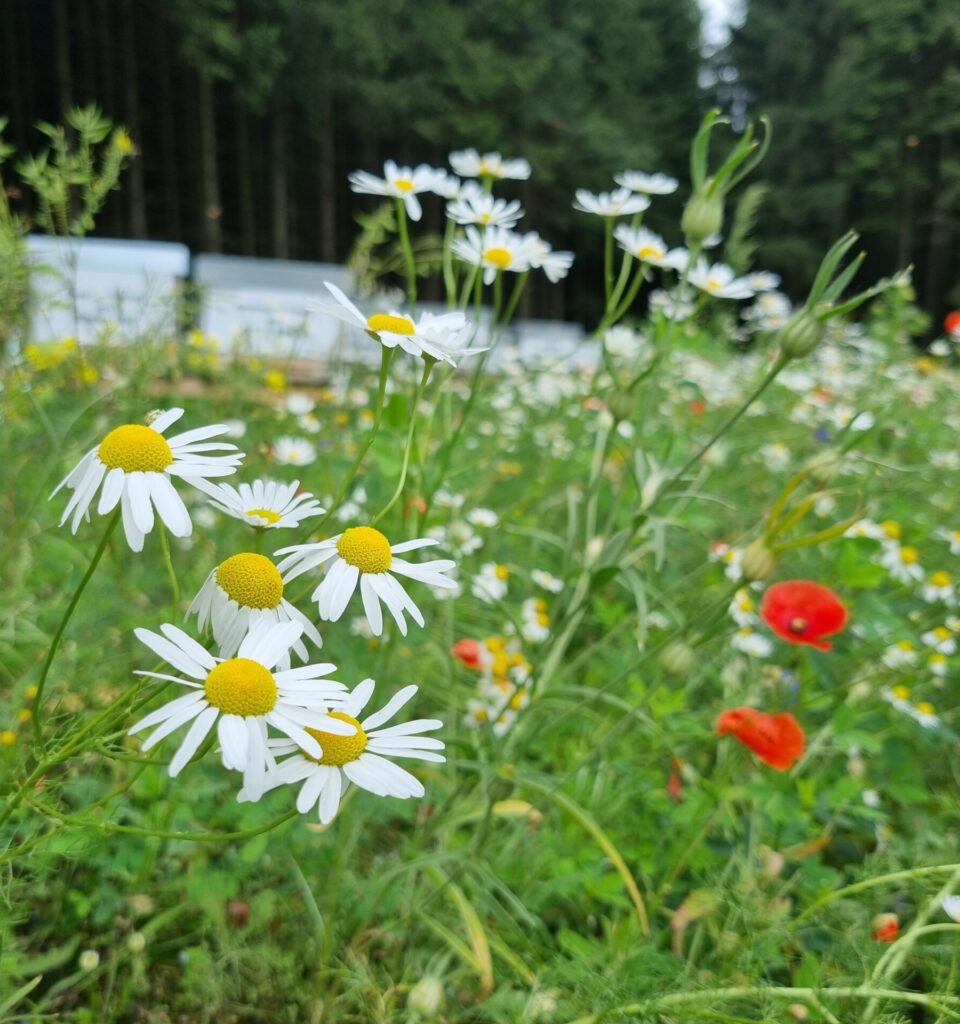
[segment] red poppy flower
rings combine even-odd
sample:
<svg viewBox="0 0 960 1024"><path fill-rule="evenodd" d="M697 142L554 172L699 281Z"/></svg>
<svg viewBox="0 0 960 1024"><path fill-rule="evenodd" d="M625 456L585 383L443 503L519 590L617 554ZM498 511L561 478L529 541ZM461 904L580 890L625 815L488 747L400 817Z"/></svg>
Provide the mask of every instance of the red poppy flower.
<svg viewBox="0 0 960 1024"><path fill-rule="evenodd" d="M767 588L762 601L761 615L775 634L792 643L811 645L821 650L830 650L833 644L820 638L841 631L847 620L847 609L834 592L821 584L805 580L792 580L777 583Z"/></svg>
<svg viewBox="0 0 960 1024"><path fill-rule="evenodd" d="M778 771L788 771L805 750L805 734L796 719L789 713L768 714L749 707L740 707L722 712L715 725L718 736L731 735L758 756L766 764Z"/></svg>
<svg viewBox="0 0 960 1024"><path fill-rule="evenodd" d="M947 315L944 322L945 329L950 335L955 336L960 335L960 310L954 310Z"/></svg>
<svg viewBox="0 0 960 1024"><path fill-rule="evenodd" d="M482 667L481 657L482 645L475 639L465 638L456 642L451 649L451 654L455 657L467 668L478 670Z"/></svg>

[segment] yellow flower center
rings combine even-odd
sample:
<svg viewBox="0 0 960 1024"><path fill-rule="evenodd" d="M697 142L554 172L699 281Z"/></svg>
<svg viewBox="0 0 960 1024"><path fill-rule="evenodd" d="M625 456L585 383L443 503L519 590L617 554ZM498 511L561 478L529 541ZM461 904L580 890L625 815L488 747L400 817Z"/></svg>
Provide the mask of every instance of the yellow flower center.
<svg viewBox="0 0 960 1024"><path fill-rule="evenodd" d="M267 520L268 524L272 525L279 521L281 517L279 513L269 509L258 508L245 511L245 515L249 517L259 517Z"/></svg>
<svg viewBox="0 0 960 1024"><path fill-rule="evenodd" d="M636 254L636 258L641 261L653 259L662 259L665 254L663 250L654 246L646 245L637 250Z"/></svg>
<svg viewBox="0 0 960 1024"><path fill-rule="evenodd" d="M892 539L897 539L901 536L902 530L899 522L888 520L881 523L881 527L886 536Z"/></svg>
<svg viewBox="0 0 960 1024"><path fill-rule="evenodd" d="M523 709L526 695L524 690L518 690L511 699L509 703L509 707L511 710L518 711Z"/></svg>
<svg viewBox="0 0 960 1024"><path fill-rule="evenodd" d="M414 188L414 182L408 178L396 178L393 183L397 189L403 192L411 192Z"/></svg>
<svg viewBox="0 0 960 1024"><path fill-rule="evenodd" d="M367 328L376 333L383 331L403 335L412 335L416 332L413 324L408 318L389 314L377 313L367 319Z"/></svg>
<svg viewBox="0 0 960 1024"><path fill-rule="evenodd" d="M916 705L917 711L924 715L935 715L935 706L929 702L921 702Z"/></svg>
<svg viewBox="0 0 960 1024"><path fill-rule="evenodd" d="M503 565L496 565L494 571L495 575L498 580L505 581L509 578L509 569Z"/></svg>
<svg viewBox="0 0 960 1024"><path fill-rule="evenodd" d="M273 709L276 704L278 689L272 673L258 662L247 658L232 658L218 664L209 673L204 685L206 700L226 714L245 716L263 715Z"/></svg>
<svg viewBox="0 0 960 1024"><path fill-rule="evenodd" d="M486 708L475 708L472 713L474 718L477 722L485 722L488 716ZM15 734L11 733L12 738L10 742L12 743L15 738Z"/></svg>
<svg viewBox="0 0 960 1024"><path fill-rule="evenodd" d="M937 571L930 576L929 582L936 587L948 587L951 582L951 577L949 573L945 571Z"/></svg>
<svg viewBox="0 0 960 1024"><path fill-rule="evenodd" d="M723 287L722 282L715 278L709 278L706 283L706 288L710 291L714 291L718 290Z"/></svg>
<svg viewBox="0 0 960 1024"><path fill-rule="evenodd" d="M896 697L903 700L909 699L910 694L910 690L908 686L902 684L893 687L891 692Z"/></svg>
<svg viewBox="0 0 960 1024"><path fill-rule="evenodd" d="M337 550L341 558L349 564L358 567L362 573L377 574L386 572L391 565L392 555L389 542L384 534L372 527L362 526L346 529L337 542Z"/></svg>
<svg viewBox="0 0 960 1024"><path fill-rule="evenodd" d="M364 751L368 742L366 734L356 719L345 712L332 711L329 716L353 725L356 729L356 733L349 736L338 735L307 727L306 731L320 743L322 750L321 758L316 758L305 751L301 751L306 758L322 765L339 766L356 760Z"/></svg>
<svg viewBox="0 0 960 1024"><path fill-rule="evenodd" d="M503 247L492 247L485 250L483 254L483 259L497 268L501 270L507 269L510 265L512 258L510 251Z"/></svg>
<svg viewBox="0 0 960 1024"><path fill-rule="evenodd" d="M901 559L904 564L915 564L918 560L918 551L913 547L905 546L901 548Z"/></svg>
<svg viewBox="0 0 960 1024"><path fill-rule="evenodd" d="M909 641L903 640L898 642L896 646L903 651L908 652L913 650L913 644Z"/></svg>
<svg viewBox="0 0 960 1024"><path fill-rule="evenodd" d="M492 214L488 212L484 212L478 216L478 222L485 225L489 224L492 218Z"/></svg>
<svg viewBox="0 0 960 1024"><path fill-rule="evenodd" d="M218 566L216 572L216 581L223 591L240 606L257 609L274 608L279 605L283 594L283 580L275 564L267 557L258 553L246 552L230 556Z"/></svg>
<svg viewBox="0 0 960 1024"><path fill-rule="evenodd" d="M944 626L938 626L932 630L934 637L939 641L944 641L950 638L951 634L949 629Z"/></svg>
<svg viewBox="0 0 960 1024"><path fill-rule="evenodd" d="M161 472L174 461L171 449L165 438L152 428L137 424L126 424L118 427L108 433L99 446L98 453L101 462L110 469L118 468L128 473L137 471L154 472Z"/></svg>

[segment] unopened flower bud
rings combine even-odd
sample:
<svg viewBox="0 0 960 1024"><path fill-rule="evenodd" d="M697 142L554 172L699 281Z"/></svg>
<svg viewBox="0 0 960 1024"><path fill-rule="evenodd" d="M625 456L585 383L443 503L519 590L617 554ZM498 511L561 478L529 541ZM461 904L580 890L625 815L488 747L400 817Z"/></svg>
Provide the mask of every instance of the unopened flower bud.
<svg viewBox="0 0 960 1024"><path fill-rule="evenodd" d="M798 1021L806 1021L809 1017L809 1010L804 1004L796 1003L790 1003L787 1008L788 1012L792 1018Z"/></svg>
<svg viewBox="0 0 960 1024"><path fill-rule="evenodd" d="M681 229L688 240L695 243L701 243L710 236L720 231L723 223L724 210L722 200L716 196L711 197L702 192L697 192L689 200L682 215Z"/></svg>
<svg viewBox="0 0 960 1024"><path fill-rule="evenodd" d="M810 354L820 344L825 332L824 323L807 311L802 309L791 317L781 330L779 336L779 344L782 355L790 359L802 358Z"/></svg>
<svg viewBox="0 0 960 1024"><path fill-rule="evenodd" d="M666 674L671 676L682 677L688 676L694 671L697 662L696 653L688 643L682 640L674 640L667 645L660 656L660 664Z"/></svg>
<svg viewBox="0 0 960 1024"><path fill-rule="evenodd" d="M887 943L893 942L899 934L899 919L896 913L882 913L874 916L871 922L871 928L872 936L875 941Z"/></svg>
<svg viewBox="0 0 960 1024"><path fill-rule="evenodd" d="M757 581L768 580L773 576L776 566L776 556L763 539L759 538L752 542L744 549L741 561L741 567L744 578L748 581Z"/></svg>
<svg viewBox="0 0 960 1024"><path fill-rule="evenodd" d="M407 1001L407 1008L421 1017L429 1019L434 1018L442 1008L445 1001L445 995L442 982L438 978L431 976L424 976L411 988Z"/></svg>
<svg viewBox="0 0 960 1024"><path fill-rule="evenodd" d="M805 470L814 483L822 487L828 486L840 470L843 460L841 453L834 450L827 450L814 456L806 463Z"/></svg>
<svg viewBox="0 0 960 1024"><path fill-rule="evenodd" d="M636 402L633 396L626 392L617 392L610 398L609 405L609 410L616 422L625 421L630 421L636 413Z"/></svg>
<svg viewBox="0 0 960 1024"><path fill-rule="evenodd" d="M78 963L81 970L89 972L97 968L100 962L100 957L98 951L91 949L82 951L78 959Z"/></svg>
<svg viewBox="0 0 960 1024"><path fill-rule="evenodd" d="M126 941L127 948L131 953L136 954L142 953L146 946L146 938L142 932L137 931L130 934Z"/></svg>

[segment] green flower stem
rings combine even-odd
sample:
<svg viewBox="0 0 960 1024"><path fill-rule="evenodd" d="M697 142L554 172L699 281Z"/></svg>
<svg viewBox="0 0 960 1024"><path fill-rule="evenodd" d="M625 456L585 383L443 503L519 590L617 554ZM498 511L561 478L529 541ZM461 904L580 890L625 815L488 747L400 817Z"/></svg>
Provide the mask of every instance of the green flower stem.
<svg viewBox="0 0 960 1024"><path fill-rule="evenodd" d="M398 233L403 252L406 269L407 287L407 299L411 313L416 303L416 263L408 232L406 207L402 199L396 198Z"/></svg>
<svg viewBox="0 0 960 1024"><path fill-rule="evenodd" d="M604 228L604 291L607 308L611 307L611 298L613 290L613 269L614 241L613 237L614 217L607 216L603 218Z"/></svg>
<svg viewBox="0 0 960 1024"><path fill-rule="evenodd" d="M510 323L515 314L527 282L529 275L529 271L524 271L516 276L516 279L505 309L501 317L499 327L505 327Z"/></svg>
<svg viewBox="0 0 960 1024"><path fill-rule="evenodd" d="M952 875L960 871L960 863L954 863L907 869L872 877L829 892L802 911L792 923L792 927L796 927L824 906L839 898L850 896L871 888L925 877L945 874Z"/></svg>
<svg viewBox="0 0 960 1024"><path fill-rule="evenodd" d="M381 363L379 377L378 390L373 422L365 440L342 482L329 508L316 525L315 531L321 530L334 512L338 509L354 481L366 456L378 433L382 422L385 406L385 396L389 373L389 367L395 349L381 346Z"/></svg>
<svg viewBox="0 0 960 1024"><path fill-rule="evenodd" d="M888 999L934 1008L938 1005L960 1006L960 997L942 994L932 997L925 994L891 989L878 989L867 987L829 987L820 989L788 987L741 986L687 992L671 993L633 1004L628 1004L578 1018L570 1024L597 1024L614 1016L641 1016L658 1010L703 1002L708 1005L713 1002L740 999L755 999L767 997L814 1002L823 998L876 999Z"/></svg>
<svg viewBox="0 0 960 1024"><path fill-rule="evenodd" d="M456 308L457 296L457 277L453 257L452 248L457 226L453 219L448 217L445 229L442 246L442 272L447 298L448 307L452 309Z"/></svg>
<svg viewBox="0 0 960 1024"><path fill-rule="evenodd" d="M265 824L257 825L245 830L218 833L206 832L182 832L167 830L156 830L133 826L118 825L107 822L97 822L86 820L81 816L65 815L55 815L59 820L79 827L93 828L101 831L135 835L156 838L194 842L220 842L251 838L274 829L295 817L299 812L294 808Z"/></svg>
<svg viewBox="0 0 960 1024"><path fill-rule="evenodd" d="M472 293L473 293L476 281L481 274L481 266L478 264L465 276L463 288L461 292L459 301L458 308L465 309Z"/></svg>
<svg viewBox="0 0 960 1024"><path fill-rule="evenodd" d="M406 481L413 444L418 407L435 361L431 359L426 359L423 373L415 391L413 400L400 475L395 491L387 503L371 521L371 526L379 522L401 497Z"/></svg>
<svg viewBox="0 0 960 1024"><path fill-rule="evenodd" d="M175 623L179 616L180 588L176 573L173 565L165 526L161 520L158 524L158 529L162 554L166 570L171 586L171 601L172 619Z"/></svg>
<svg viewBox="0 0 960 1024"><path fill-rule="evenodd" d="M616 309L619 305L625 288L629 279L629 274L634 258L632 253L625 251L621 265L620 271L608 304L608 308Z"/></svg>
<svg viewBox="0 0 960 1024"><path fill-rule="evenodd" d="M66 628L74 612L85 589L93 575L106 549L111 535L120 519L121 511L119 506L109 519L106 529L86 571L66 608L52 640L38 680L33 725L35 739L42 748L42 702L43 692L50 669Z"/></svg>
<svg viewBox="0 0 960 1024"><path fill-rule="evenodd" d="M619 304L611 303L611 307L599 324L596 333L601 333L618 322L628 311L632 305L645 279L645 272L643 266L639 265L633 280L625 296Z"/></svg>

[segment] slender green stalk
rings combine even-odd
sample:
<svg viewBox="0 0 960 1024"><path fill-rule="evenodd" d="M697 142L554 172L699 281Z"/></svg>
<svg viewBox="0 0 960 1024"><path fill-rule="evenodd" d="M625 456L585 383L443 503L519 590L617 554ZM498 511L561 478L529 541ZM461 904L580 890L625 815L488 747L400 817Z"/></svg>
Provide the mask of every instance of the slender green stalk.
<svg viewBox="0 0 960 1024"><path fill-rule="evenodd" d="M524 271L518 274L506 306L500 318L500 326L504 327L511 322L515 314L529 276L530 271Z"/></svg>
<svg viewBox="0 0 960 1024"><path fill-rule="evenodd" d="M613 267L614 241L613 237L614 217L607 216L603 218L604 230L604 291L606 306L610 307L613 288Z"/></svg>
<svg viewBox="0 0 960 1024"><path fill-rule="evenodd" d="M434 364L433 360L425 359L424 371L415 391L411 410L402 463L400 477L393 494L387 503L371 521L372 526L382 519L401 497L406 481L414 439L414 434L419 404Z"/></svg>
<svg viewBox="0 0 960 1024"><path fill-rule="evenodd" d="M403 252L406 269L407 287L407 299L411 313L415 305L417 292L416 285L416 263L408 232L406 207L402 199L396 198L398 233Z"/></svg>
<svg viewBox="0 0 960 1024"><path fill-rule="evenodd" d="M102 831L165 839L199 842L220 842L251 838L272 830L290 820L299 813L293 808L282 815L267 822L244 830L218 833L210 832L182 832L167 830L156 830L134 826L117 825L109 822L97 822L85 820L80 816L66 815L56 815L57 819L76 826L92 828Z"/></svg>
<svg viewBox="0 0 960 1024"><path fill-rule="evenodd" d="M442 271L447 298L448 307L452 309L456 308L457 296L457 276L453 257L452 248L457 224L448 216L445 229L442 246Z"/></svg>
<svg viewBox="0 0 960 1024"><path fill-rule="evenodd" d="M35 739L42 745L42 702L43 692L50 669L66 628L74 612L85 589L93 575L107 547L110 537L120 519L121 511L119 506L109 519L107 526L88 567L66 608L52 640L37 683L33 724Z"/></svg>
<svg viewBox="0 0 960 1024"><path fill-rule="evenodd" d="M180 587L172 561L166 529L161 520L158 524L158 529L162 554L166 570L171 586L171 609L174 623L179 617L180 595Z"/></svg>

